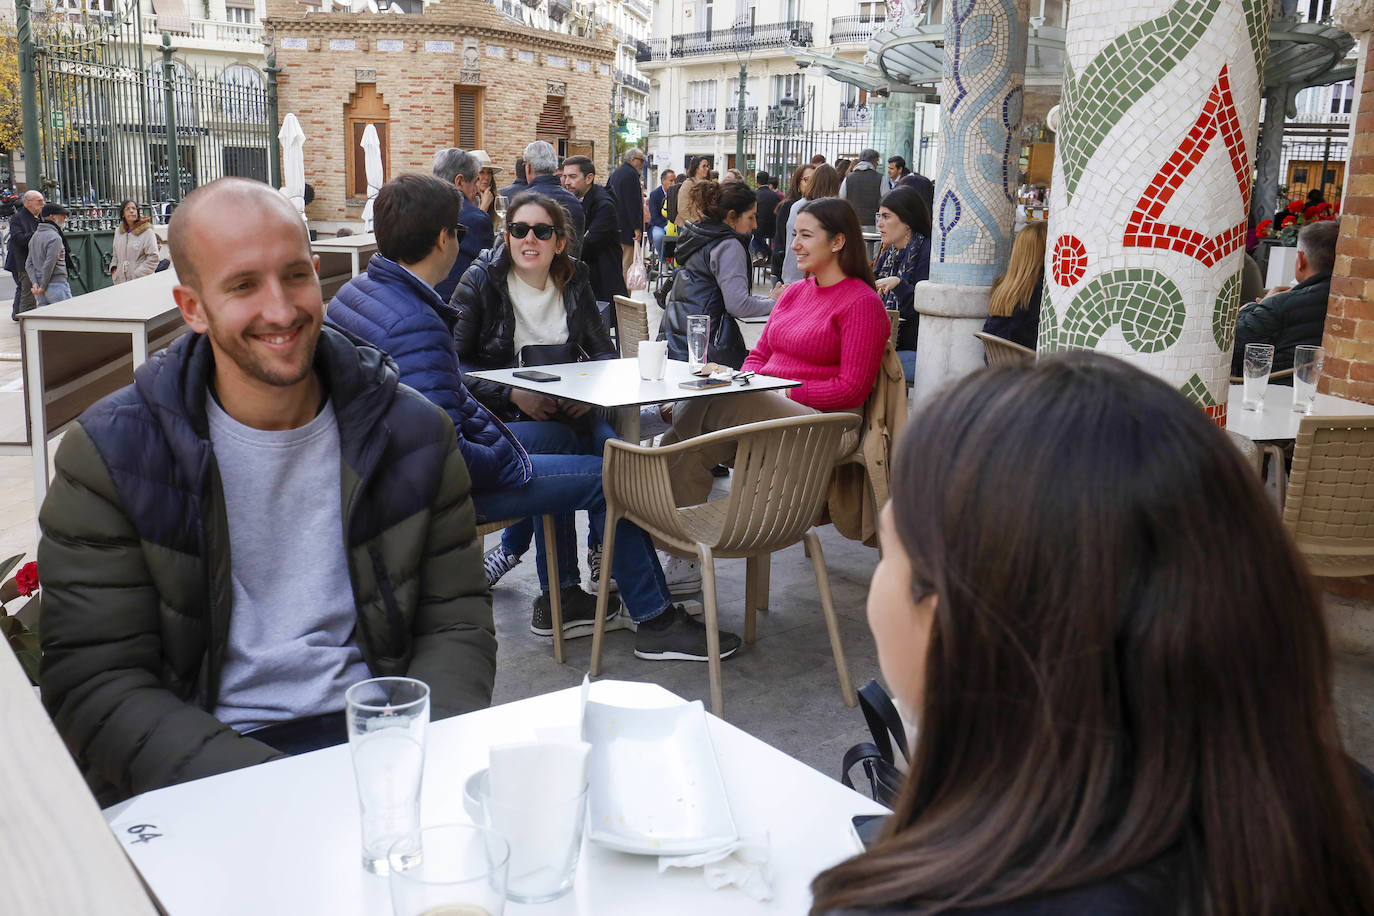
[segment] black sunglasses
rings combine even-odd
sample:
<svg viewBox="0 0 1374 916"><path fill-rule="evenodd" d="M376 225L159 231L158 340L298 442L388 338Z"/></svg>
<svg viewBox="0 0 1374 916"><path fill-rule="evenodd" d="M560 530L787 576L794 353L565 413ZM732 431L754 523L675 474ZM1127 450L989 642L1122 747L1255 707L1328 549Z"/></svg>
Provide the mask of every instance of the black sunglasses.
<svg viewBox="0 0 1374 916"><path fill-rule="evenodd" d="M524 239L532 230L537 240L547 241L560 231L554 226L547 223L529 224L521 222L515 222L508 225L508 231L514 239Z"/></svg>

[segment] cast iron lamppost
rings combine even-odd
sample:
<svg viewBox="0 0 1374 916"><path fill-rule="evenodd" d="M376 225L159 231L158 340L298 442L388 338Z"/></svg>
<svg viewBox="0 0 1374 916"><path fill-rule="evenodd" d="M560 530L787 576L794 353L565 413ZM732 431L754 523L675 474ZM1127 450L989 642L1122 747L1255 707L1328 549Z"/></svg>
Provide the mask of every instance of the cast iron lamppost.
<svg viewBox="0 0 1374 916"><path fill-rule="evenodd" d="M740 66L738 83L737 106L735 166L741 174L746 174L744 151L744 138L748 68L748 62L753 50L753 39L754 25L752 20L742 13L736 20L734 28L734 51Z"/></svg>

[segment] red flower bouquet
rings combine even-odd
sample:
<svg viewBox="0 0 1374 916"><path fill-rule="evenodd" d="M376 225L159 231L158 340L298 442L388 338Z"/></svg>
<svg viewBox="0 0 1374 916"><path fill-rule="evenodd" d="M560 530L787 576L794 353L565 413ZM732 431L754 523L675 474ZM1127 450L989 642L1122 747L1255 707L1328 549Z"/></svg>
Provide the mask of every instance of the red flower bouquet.
<svg viewBox="0 0 1374 916"><path fill-rule="evenodd" d="M1290 214L1297 215L1302 214L1304 210L1304 202L1300 200L1290 202L1287 209Z"/></svg>
<svg viewBox="0 0 1374 916"><path fill-rule="evenodd" d="M1297 222L1297 217L1291 213L1289 215L1285 216L1280 225L1280 229L1285 229L1296 224Z"/></svg>
<svg viewBox="0 0 1374 916"><path fill-rule="evenodd" d="M20 568L15 577L16 586L20 596L30 596L39 589L39 582L36 562L31 561Z"/></svg>
<svg viewBox="0 0 1374 916"><path fill-rule="evenodd" d="M1270 219L1265 219L1258 223L1256 230L1257 237L1262 238L1268 238L1273 236L1273 221Z"/></svg>

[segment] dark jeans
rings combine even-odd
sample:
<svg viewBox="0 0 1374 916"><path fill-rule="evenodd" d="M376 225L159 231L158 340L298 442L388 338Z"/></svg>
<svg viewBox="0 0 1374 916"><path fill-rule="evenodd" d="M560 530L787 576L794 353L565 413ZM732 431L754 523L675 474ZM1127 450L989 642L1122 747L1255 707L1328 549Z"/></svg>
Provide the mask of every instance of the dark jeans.
<svg viewBox="0 0 1374 916"><path fill-rule="evenodd" d="M588 511L592 533L599 543L604 536L605 500L602 488L602 460L598 455L530 454L535 476L521 487L472 494L479 522L551 514L571 518L571 512ZM618 526L612 575L619 586L621 597L633 620L638 622L656 616L672 605L662 569L651 540L643 530L623 519ZM560 518L558 542L560 578L564 578L566 569L576 569L575 544L571 525L564 526ZM541 590L548 591L543 539L537 538L538 572Z"/></svg>
<svg viewBox="0 0 1374 916"><path fill-rule="evenodd" d="M589 430L581 431L561 421L516 421L509 423L508 427L529 454L573 454L603 456L605 441L617 437L609 424L588 414ZM574 522L570 515L566 521L561 518L556 519L561 583L564 587L578 582ZM502 531L502 548L509 556L520 557L526 552L535 533L534 519L526 519ZM600 538L589 531L588 548L600 543ZM565 566L564 555L574 558Z"/></svg>

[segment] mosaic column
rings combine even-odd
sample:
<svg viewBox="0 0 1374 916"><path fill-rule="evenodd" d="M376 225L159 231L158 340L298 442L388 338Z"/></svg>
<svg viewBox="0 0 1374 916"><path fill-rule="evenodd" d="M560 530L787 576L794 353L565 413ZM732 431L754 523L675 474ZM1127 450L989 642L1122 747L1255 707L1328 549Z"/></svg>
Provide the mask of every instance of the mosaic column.
<svg viewBox="0 0 1374 916"><path fill-rule="evenodd" d="M1074 0L1067 23L1065 79L1051 195L1049 237L1039 350L1093 349L1121 357L1171 382L1224 426L1229 372L1239 293L1263 63L1268 47L1269 0L1140 0L1127 6L1116 0Z"/></svg>
<svg viewBox="0 0 1374 916"><path fill-rule="evenodd" d="M974 336L987 316L990 287L1006 266L1012 242L1028 32L1027 0L948 0L944 20L945 61L941 89L940 165L935 183L930 279L916 286L915 305L921 317L914 393L918 402L935 394L941 386L984 365L982 345Z"/></svg>

